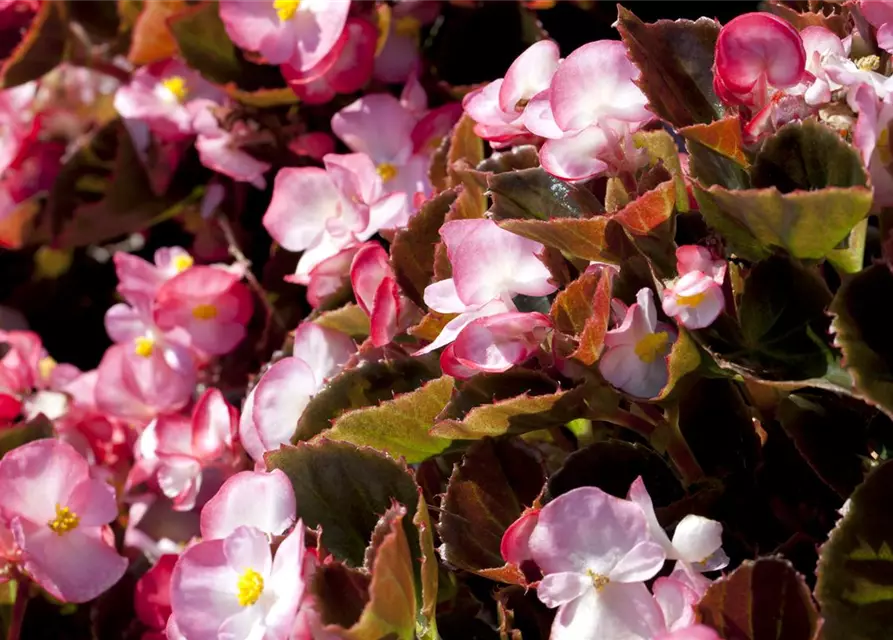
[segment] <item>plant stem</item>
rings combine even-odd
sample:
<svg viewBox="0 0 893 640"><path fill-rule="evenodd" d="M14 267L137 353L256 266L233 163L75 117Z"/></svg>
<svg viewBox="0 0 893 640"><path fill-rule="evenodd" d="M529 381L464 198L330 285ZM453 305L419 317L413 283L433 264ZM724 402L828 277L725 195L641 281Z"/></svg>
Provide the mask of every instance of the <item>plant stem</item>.
<svg viewBox="0 0 893 640"><path fill-rule="evenodd" d="M645 438L650 439L655 429L655 425L640 417L625 411L619 410L606 415L601 415L593 417L594 420L600 420L630 429Z"/></svg>
<svg viewBox="0 0 893 640"><path fill-rule="evenodd" d="M26 609L30 594L31 580L26 576L20 573L17 579L16 597L13 609L12 617L8 631L7 640L20 640Z"/></svg>
<svg viewBox="0 0 893 640"><path fill-rule="evenodd" d="M664 423L667 435L666 446L666 451L682 477L683 483L687 486L702 479L705 474L693 454L687 442L676 424L668 421Z"/></svg>

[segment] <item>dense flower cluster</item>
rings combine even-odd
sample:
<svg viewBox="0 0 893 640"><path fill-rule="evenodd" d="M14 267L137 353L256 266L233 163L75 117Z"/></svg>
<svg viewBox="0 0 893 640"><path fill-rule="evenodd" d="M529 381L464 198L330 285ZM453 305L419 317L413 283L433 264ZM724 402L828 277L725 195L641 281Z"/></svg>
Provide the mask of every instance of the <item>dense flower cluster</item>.
<svg viewBox="0 0 893 640"><path fill-rule="evenodd" d="M54 615L91 637L191 640L347 640L489 638L580 640L711 640L772 637L796 640L885 637L891 581L878 567L889 560L893 525L882 517L893 488L893 358L883 305L893 294L893 61L893 1L770 3L771 9L730 18L644 22L620 6L614 26L620 36L567 49L545 31L545 11L602 19L598 3L296 0L112 3L100 13L63 0L0 0L0 74L0 245L10 250L9 293L0 304L0 624L10 640L55 636ZM29 306L50 291L61 301L85 264L114 276L114 284L88 283L80 307L101 305L108 342L76 366L51 357L60 343L27 328ZM476 20L488 20L501 79L463 83L448 76L457 33L481 33ZM79 340L61 311L51 324Z"/></svg>

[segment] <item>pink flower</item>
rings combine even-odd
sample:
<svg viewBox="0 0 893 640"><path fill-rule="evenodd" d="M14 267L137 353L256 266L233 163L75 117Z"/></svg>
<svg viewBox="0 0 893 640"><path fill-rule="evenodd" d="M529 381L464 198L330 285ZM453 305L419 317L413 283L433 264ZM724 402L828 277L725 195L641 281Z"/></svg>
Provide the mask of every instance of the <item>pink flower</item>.
<svg viewBox="0 0 893 640"><path fill-rule="evenodd" d="M115 94L114 107L123 118L145 122L154 133L166 140L172 140L186 138L194 134L192 123L193 114L189 107L190 102L199 99L221 102L226 95L222 91L202 78L200 74L175 58L148 64L136 70L129 83L119 88Z"/></svg>
<svg viewBox="0 0 893 640"><path fill-rule="evenodd" d="M666 288L663 293L663 309L666 314L674 318L688 329L704 328L712 324L723 310L725 302L722 285L726 269L725 261L713 259L709 251L705 248L693 245L687 245L677 248L677 269L680 277Z"/></svg>
<svg viewBox="0 0 893 640"><path fill-rule="evenodd" d="M224 398L220 391L212 388L207 390L196 403L191 419L178 415L165 415L154 420L142 433L137 444L140 459L132 469L127 483L132 486L150 477L156 480L162 493L172 501L175 509L185 511L194 507L204 484L208 483L208 472L213 471L212 483L205 491L209 496L208 488L213 494L215 480L218 484L231 473L238 459L233 444L238 422L238 413Z"/></svg>
<svg viewBox="0 0 893 640"><path fill-rule="evenodd" d="M718 570L728 565L729 559L721 548L722 525L718 522L701 516L688 514L678 523L671 541L657 520L651 499L640 476L634 481L629 490L628 499L638 505L645 515L652 538L664 548L667 559L677 561L673 571L673 577L695 590L698 599L703 595L710 583L701 573Z"/></svg>
<svg viewBox="0 0 893 640"><path fill-rule="evenodd" d="M859 0L858 5L861 12L871 25L877 28L876 38L879 46L886 51L890 52L893 48L893 3L889 0Z"/></svg>
<svg viewBox="0 0 893 640"><path fill-rule="evenodd" d="M255 462L262 462L264 452L277 449L281 444L289 442L308 402L324 385L327 380L341 370L356 350L356 346L350 338L344 334L321 327L311 322L304 322L295 332L293 356L284 358L276 362L266 371L246 398L239 426L240 442Z"/></svg>
<svg viewBox="0 0 893 640"><path fill-rule="evenodd" d="M350 17L338 41L324 59L316 66L325 68L325 72L319 73L316 67L312 68L305 74L301 74L288 65L283 65L281 69L284 77L297 96L306 104L323 104L333 99L336 94L348 94L360 90L369 80L372 74L375 58L374 54L377 42L377 32L374 26L366 20Z"/></svg>
<svg viewBox="0 0 893 640"><path fill-rule="evenodd" d="M519 567L526 562L534 560L530 549L529 540L538 521L540 508L529 508L506 530L501 541L500 550L502 556L506 562Z"/></svg>
<svg viewBox="0 0 893 640"><path fill-rule="evenodd" d="M335 142L333 137L327 133L323 132L310 132L298 136L288 143L288 148L297 155L309 157L315 160L322 161L323 157L334 152L335 146Z"/></svg>
<svg viewBox="0 0 893 640"><path fill-rule="evenodd" d="M336 44L344 28L350 6L349 0L222 0L219 7L221 19L230 37L236 44L245 49L258 52L271 64L287 64L302 72L311 69L321 61Z"/></svg>
<svg viewBox="0 0 893 640"><path fill-rule="evenodd" d="M193 257L183 248L174 246L158 249L154 255L154 265L139 257L122 251L116 252L113 257L118 283L117 292L133 305L141 309L149 309L161 284L170 278L192 267L194 263Z"/></svg>
<svg viewBox="0 0 893 640"><path fill-rule="evenodd" d="M440 13L440 2L433 0L405 0L392 6L390 26L383 48L376 56L374 74L376 79L389 84L403 83L413 72L419 63L419 52L422 27L435 21Z"/></svg>
<svg viewBox="0 0 893 640"><path fill-rule="evenodd" d="M288 477L280 470L276 469L271 472L243 471L230 477L204 506L201 513L201 534L204 539L225 539L240 526L249 526L271 535L281 535L295 522L296 510L294 491Z"/></svg>
<svg viewBox="0 0 893 640"><path fill-rule="evenodd" d="M667 358L677 333L668 325L658 321L651 290L642 288L637 295L637 302L628 308L624 320L620 326L607 332L605 339L606 350L599 361L599 371L609 383L627 393L642 398L651 398L657 396L668 380Z"/></svg>
<svg viewBox="0 0 893 640"><path fill-rule="evenodd" d="M644 122L629 123L624 121L606 118L600 124L590 126L577 132L564 133L559 137L546 140L540 150L539 156L542 167L552 175L567 180L581 180L599 176L604 174L616 175L626 171L634 172L647 161L647 154L635 146L632 136Z"/></svg>
<svg viewBox="0 0 893 640"><path fill-rule="evenodd" d="M171 586L172 617L180 634L190 640L216 640L221 637L242 638L263 638L267 640L288 640L305 589L305 581L302 571L305 556L303 523L298 521L292 533L279 545L274 558L271 553L269 539L265 533L252 527L241 526L225 538L201 542L185 550L174 569Z"/></svg>
<svg viewBox="0 0 893 640"><path fill-rule="evenodd" d="M370 318L372 344L379 347L388 344L401 329L405 327L410 316L415 309L411 302L400 292L395 275L388 260L388 254L378 243L370 242L360 247L353 259L350 271L350 277L357 303Z"/></svg>
<svg viewBox="0 0 893 640"><path fill-rule="evenodd" d="M637 505L610 495L595 487L581 487L559 496L542 509L529 541L533 558L544 574L536 594L549 607L559 609L553 624L551 637L555 640L599 640L607 638L651 639L663 626L662 614L644 583L661 569L665 558L664 549L650 538L645 516Z"/></svg>
<svg viewBox="0 0 893 640"><path fill-rule="evenodd" d="M245 335L245 329L253 310L253 303L250 291L240 280L240 276L224 269L208 266L195 266L166 281L157 292L153 309L155 323L164 331L180 328L188 335L191 346L207 354L218 355L232 351Z"/></svg>
<svg viewBox="0 0 893 640"><path fill-rule="evenodd" d="M127 567L127 560L119 555L114 547L114 538L107 524L118 516L114 489L106 483L91 478L89 465L71 446L53 439L43 439L26 444L7 453L0 461L0 509L7 519L21 553L21 565L41 587L58 599L68 602L87 602L107 590L121 578Z"/></svg>
<svg viewBox="0 0 893 640"><path fill-rule="evenodd" d="M507 312L475 319L464 327L454 341L442 354L441 365L443 372L457 378L467 378L479 372L499 373L506 371L516 364L521 364L537 352L552 324L548 316L538 313Z"/></svg>
<svg viewBox="0 0 893 640"><path fill-rule="evenodd" d="M863 84L854 92L852 101L856 105L859 116L853 131L853 143L859 151L863 162L869 171L874 192L874 206L880 207L893 205L893 176L890 169L893 165L893 150L890 133L893 122L893 94L888 94L882 101L877 98L874 90L869 84Z"/></svg>
<svg viewBox="0 0 893 640"><path fill-rule="evenodd" d="M315 308L319 306L326 297L337 292L349 277L350 269L353 259L360 246L356 245L343 249L334 255L321 261L309 271L306 277L309 281L307 285L307 301ZM297 282L296 276L286 276L285 280L292 282Z"/></svg>
<svg viewBox="0 0 893 640"><path fill-rule="evenodd" d="M137 581L134 594L134 609L139 620L148 628L162 637L169 618L171 614L170 593L171 581L173 570L178 558L176 554L165 554Z"/></svg>
<svg viewBox="0 0 893 640"><path fill-rule="evenodd" d="M749 13L737 17L722 27L716 43L714 84L718 95L727 103L748 105L760 109L768 103L770 88L781 89L793 87L804 79L806 56L803 43L797 30L784 20L768 13Z"/></svg>
<svg viewBox="0 0 893 640"><path fill-rule="evenodd" d="M411 197L418 192L429 194L431 189L427 174L428 166L427 155L413 155L412 133L416 123L416 117L402 105L398 99L388 94L372 94L364 96L337 112L332 118L331 124L333 132L354 152L369 155L384 184L384 190L388 193L401 192Z"/></svg>
<svg viewBox="0 0 893 640"><path fill-rule="evenodd" d="M258 160L242 149L242 140L252 132L250 126L241 120L233 123L228 130L222 128L212 110L219 105L213 102L205 100L196 100L191 107L194 114L192 126L198 135L195 145L203 165L237 181L247 182L262 190L266 185L264 174L272 167L269 163ZM247 4L259 4L253 0L248 0Z"/></svg>
<svg viewBox="0 0 893 640"><path fill-rule="evenodd" d="M660 608L664 618L665 630L655 636L653 640L721 640L717 633L710 627L696 623L697 617L694 606L702 597L684 583L672 578L660 577L654 583L652 589L655 601Z"/></svg>
<svg viewBox="0 0 893 640"><path fill-rule="evenodd" d="M39 124L35 119L31 106L34 100L38 86L37 82L29 82L18 86L0 91L0 173L5 173L16 158L27 140L38 132Z"/></svg>

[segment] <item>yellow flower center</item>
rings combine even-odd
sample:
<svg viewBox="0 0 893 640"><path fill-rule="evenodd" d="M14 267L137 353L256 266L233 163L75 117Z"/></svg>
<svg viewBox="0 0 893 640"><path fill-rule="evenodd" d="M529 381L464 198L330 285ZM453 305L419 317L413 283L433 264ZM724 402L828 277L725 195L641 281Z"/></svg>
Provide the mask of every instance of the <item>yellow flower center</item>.
<svg viewBox="0 0 893 640"><path fill-rule="evenodd" d="M173 261L173 265L177 272L182 272L188 269L193 266L194 260L191 255L185 254L187 255L179 255L175 257Z"/></svg>
<svg viewBox="0 0 893 640"><path fill-rule="evenodd" d="M149 357L153 354L155 342L153 338L145 336L140 336L135 339L135 345L134 350L135 354L145 358Z"/></svg>
<svg viewBox="0 0 893 640"><path fill-rule="evenodd" d="M409 38L418 38L421 28L421 24L419 20L411 16L404 16L397 19L394 24L394 31L397 35Z"/></svg>
<svg viewBox="0 0 893 640"><path fill-rule="evenodd" d="M876 71L880 65L880 58L876 55L870 55L860 58L855 61L856 66L861 70L866 71Z"/></svg>
<svg viewBox="0 0 893 640"><path fill-rule="evenodd" d="M277 13L280 20L284 22L292 19L298 10L300 4L300 0L274 0L273 6Z"/></svg>
<svg viewBox="0 0 893 640"><path fill-rule="evenodd" d="M638 341L634 348L635 352L639 359L646 363L652 363L665 352L669 340L669 336L667 332L660 332L649 334Z"/></svg>
<svg viewBox="0 0 893 640"><path fill-rule="evenodd" d="M676 300L678 304L685 306L691 307L695 307L701 304L705 297L705 293L700 293L689 296L677 296Z"/></svg>
<svg viewBox="0 0 893 640"><path fill-rule="evenodd" d="M882 163L885 167L890 167L893 162L893 150L891 150L890 141L890 132L889 127L883 129L878 137L876 144L876 147Z"/></svg>
<svg viewBox="0 0 893 640"><path fill-rule="evenodd" d="M49 378L58 363L50 356L46 356L38 361L38 370L41 378L45 380Z"/></svg>
<svg viewBox="0 0 893 640"><path fill-rule="evenodd" d="M377 166L377 172L381 178L383 182L387 183L388 182L395 178L398 172L397 168L393 164L387 163L382 163Z"/></svg>
<svg viewBox="0 0 893 640"><path fill-rule="evenodd" d="M56 514L55 519L47 523L49 528L55 533L60 536L74 529L78 526L80 518L67 507L63 507L57 503L55 508Z"/></svg>
<svg viewBox="0 0 893 640"><path fill-rule="evenodd" d="M200 304L193 308L192 313L193 317L199 320L209 320L213 319L217 316L218 312L217 308L211 304Z"/></svg>
<svg viewBox="0 0 893 640"><path fill-rule="evenodd" d="M161 84L174 95L177 100L181 102L186 98L188 91L187 83L183 77L179 76L172 76L164 80L163 80Z"/></svg>
<svg viewBox="0 0 893 640"><path fill-rule="evenodd" d="M591 570L587 570L587 574L588 574L596 591L600 591L604 589L604 587L608 585L611 580L606 576L596 573Z"/></svg>
<svg viewBox="0 0 893 640"><path fill-rule="evenodd" d="M264 582L263 578L259 573L252 569L247 569L239 578L237 582L237 598L240 605L244 607L250 606L255 604L263 593L264 587Z"/></svg>

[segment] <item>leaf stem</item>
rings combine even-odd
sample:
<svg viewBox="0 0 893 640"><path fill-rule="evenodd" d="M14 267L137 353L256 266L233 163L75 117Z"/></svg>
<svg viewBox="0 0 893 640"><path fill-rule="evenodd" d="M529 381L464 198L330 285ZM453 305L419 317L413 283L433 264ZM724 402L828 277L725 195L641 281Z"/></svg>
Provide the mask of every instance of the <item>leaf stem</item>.
<svg viewBox="0 0 893 640"><path fill-rule="evenodd" d="M25 575L20 573L17 577L16 593L16 597L13 609L12 616L7 636L7 640L20 640L26 610L30 594L31 580Z"/></svg>

